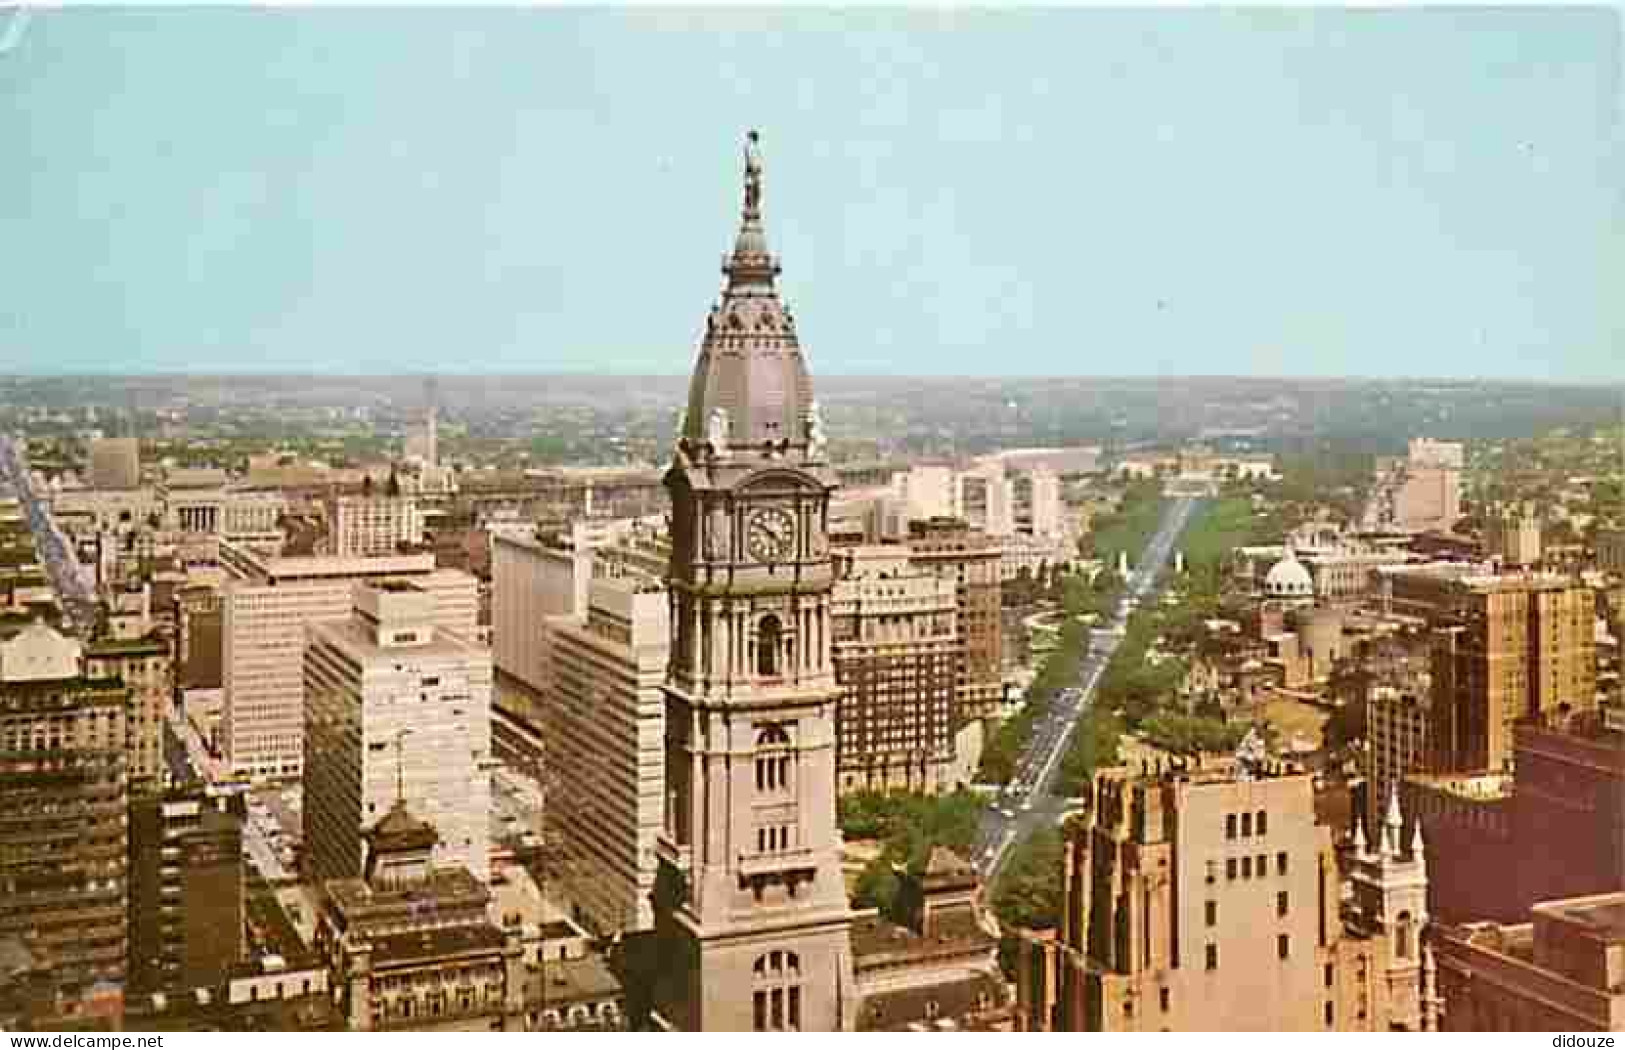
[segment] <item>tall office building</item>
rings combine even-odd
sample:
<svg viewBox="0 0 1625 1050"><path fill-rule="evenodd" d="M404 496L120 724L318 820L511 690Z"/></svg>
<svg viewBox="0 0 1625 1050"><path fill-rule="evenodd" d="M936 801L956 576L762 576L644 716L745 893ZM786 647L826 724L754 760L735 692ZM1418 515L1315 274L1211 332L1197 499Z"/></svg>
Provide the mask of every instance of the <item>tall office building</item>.
<svg viewBox="0 0 1625 1050"><path fill-rule="evenodd" d="M1006 475L1002 459L990 458L979 463L970 469L956 474L954 481L957 491L957 516L963 518L971 526L990 536L1005 537L1014 531L1014 501L1012 480Z"/></svg>
<svg viewBox="0 0 1625 1050"><path fill-rule="evenodd" d="M892 483L894 492L905 504L908 518L915 520L927 520L940 517L958 517L962 514L961 503L961 488L954 467L937 464L914 464L908 471L895 474Z"/></svg>
<svg viewBox="0 0 1625 1050"><path fill-rule="evenodd" d="M0 645L0 946L14 939L32 960L42 999L31 1004L38 1015L77 1025L94 1014L120 1013L126 972L127 888L127 689L119 680L83 677L79 643L37 623Z"/></svg>
<svg viewBox="0 0 1625 1050"><path fill-rule="evenodd" d="M910 569L908 549L899 546L851 547L838 552L832 607L834 669L841 693L838 711L837 766L840 792L904 789L932 792L951 790L959 780L955 746L957 675L962 649L958 625L957 586L951 579Z"/></svg>
<svg viewBox="0 0 1625 1050"><path fill-rule="evenodd" d="M492 534L492 647L497 671L539 693L546 692L549 669L547 621L552 617L574 615L584 609L591 576L592 546L561 540L545 540L532 530L521 534L501 533Z"/></svg>
<svg viewBox="0 0 1625 1050"><path fill-rule="evenodd" d="M1366 713L1368 746L1366 752L1366 782L1379 788L1396 783L1413 773L1426 769L1431 758L1429 735L1432 718L1430 689L1425 678L1409 685L1380 682L1371 682L1366 691ZM1385 801L1381 790L1367 791L1366 818L1373 826L1380 818Z"/></svg>
<svg viewBox="0 0 1625 1050"><path fill-rule="evenodd" d="M265 558L239 546L221 544L221 562L233 576L222 593L222 677L224 697L220 736L226 766L234 776L296 778L302 773L304 692L303 656L307 623L348 619L352 611L353 585L358 580L408 577L435 595L435 626L470 639L475 637L478 619L478 582L469 574L435 568L432 554L366 558L307 557Z"/></svg>
<svg viewBox="0 0 1625 1050"><path fill-rule="evenodd" d="M337 496L328 500L326 510L329 530L328 553L336 557L367 557L397 554L403 546L414 546L423 543L423 522L416 502L412 497L391 495L369 496Z"/></svg>
<svg viewBox="0 0 1625 1050"><path fill-rule="evenodd" d="M129 829L129 946L130 986L136 992L184 991L221 984L230 969L244 960L244 877L241 814L231 810L228 797L210 795L199 785L188 785L131 799Z"/></svg>
<svg viewBox="0 0 1625 1050"><path fill-rule="evenodd" d="M1625 528L1599 528L1596 532L1595 542L1598 568L1603 572L1615 577L1625 577Z"/></svg>
<svg viewBox="0 0 1625 1050"><path fill-rule="evenodd" d="M89 484L93 490L125 490L139 488L140 482L139 441L133 437L104 438L91 441L89 447Z"/></svg>
<svg viewBox="0 0 1625 1050"><path fill-rule="evenodd" d="M1407 461L1411 466L1463 470L1465 465L1465 445L1460 442L1443 441L1422 437L1410 439L1407 449Z"/></svg>
<svg viewBox="0 0 1625 1050"><path fill-rule="evenodd" d="M311 623L304 658L305 747L303 817L308 872L320 880L358 878L367 860L363 836L400 802L429 819L440 835L433 856L438 865L461 866L483 881L489 877L490 778L492 771L490 717L492 666L489 651L442 627L435 593L420 582L404 580L361 581L353 587L353 615L345 620Z"/></svg>
<svg viewBox="0 0 1625 1050"><path fill-rule="evenodd" d="M997 713L1003 695L1001 545L992 537L968 527L963 521L939 520L912 523L909 545L911 566L916 570L953 583L956 588L958 628L963 639L958 674L954 732Z"/></svg>
<svg viewBox="0 0 1625 1050"><path fill-rule="evenodd" d="M569 901L592 926L605 933L647 929L654 924L651 900L657 869L655 849L663 818L665 702L662 690L670 648L670 602L660 578L610 550L595 556L584 615L554 616L547 623L550 688L541 726L552 779L546 816L550 839L567 859L550 889Z"/></svg>
<svg viewBox="0 0 1625 1050"><path fill-rule="evenodd" d="M1464 447L1459 443L1417 438L1410 441L1407 457L1392 480L1391 500L1394 523L1403 529L1449 531L1460 517L1460 478L1464 463Z"/></svg>
<svg viewBox="0 0 1625 1050"><path fill-rule="evenodd" d="M1031 535L1043 538L1052 538L1060 535L1063 530L1060 479L1049 466L1035 465L1016 475L1018 509L1017 514L1018 523Z"/></svg>
<svg viewBox="0 0 1625 1050"><path fill-rule="evenodd" d="M1507 565L1520 566L1534 565L1541 560L1541 526L1538 512L1530 504L1499 508L1489 514L1484 526L1484 544L1486 556L1498 559Z"/></svg>
<svg viewBox="0 0 1625 1050"><path fill-rule="evenodd" d="M438 394L434 377L425 378L422 411L418 421L407 426L403 451L405 458L414 459L431 468L438 466Z"/></svg>
<svg viewBox="0 0 1625 1050"><path fill-rule="evenodd" d="M1521 718L1544 716L1564 706L1578 712L1596 707L1595 594L1590 589L1554 575L1469 576L1455 582L1445 626L1436 631L1432 655L1433 725L1431 729L1432 769L1439 772L1507 769L1513 756L1513 724Z"/></svg>
<svg viewBox="0 0 1625 1050"><path fill-rule="evenodd" d="M155 636L133 639L104 639L89 643L82 652L86 677L121 680L130 691L131 701L128 716L129 759L128 770L132 791L161 786L166 772L163 750L164 723L173 692L173 663L168 644Z"/></svg>
<svg viewBox="0 0 1625 1050"><path fill-rule="evenodd" d="M1370 842L1360 825L1346 885L1339 871L1333 831L1317 818L1313 776L1231 762L1144 776L1109 770L1096 778L1089 820L1070 825L1063 881L1062 927L1057 942L1025 937L1018 966L1019 1028L1067 1031L1349 1031L1430 1030L1436 1026L1438 1005L1430 987L1421 934L1426 922L1426 869L1420 840L1405 844L1397 801L1391 797L1387 817Z"/></svg>
<svg viewBox="0 0 1625 1050"><path fill-rule="evenodd" d="M827 538L829 501L836 477L826 461L825 435L792 317L774 290L779 263L769 252L761 221L761 167L753 133L746 151L743 222L724 269L727 278L720 302L711 310L693 377L685 422L665 481L672 500L672 547L668 576L672 615L671 662L666 688L666 808L655 909L660 961L654 1002L668 1022L684 1030L835 1031L853 1028L855 1007L851 927L835 815L836 686L831 656L831 567Z"/></svg>

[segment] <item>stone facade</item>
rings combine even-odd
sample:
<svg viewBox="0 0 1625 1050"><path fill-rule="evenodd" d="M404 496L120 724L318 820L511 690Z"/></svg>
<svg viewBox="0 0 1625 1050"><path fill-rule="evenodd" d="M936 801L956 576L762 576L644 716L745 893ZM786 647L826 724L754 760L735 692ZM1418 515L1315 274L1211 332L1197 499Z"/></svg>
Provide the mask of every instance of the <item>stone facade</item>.
<svg viewBox="0 0 1625 1050"><path fill-rule="evenodd" d="M1420 933L1426 922L1426 870L1420 842L1403 845L1397 803L1374 845L1358 830L1347 876L1341 871L1333 830L1317 818L1314 782L1309 774L1266 770L1244 773L1234 762L1155 774L1101 773L1093 786L1092 819L1070 824L1064 873L1062 927L1056 940L1024 937L1018 971L1017 1027L1030 1030L1099 1031L1375 1031L1432 1029L1438 1006L1424 976Z"/></svg>
<svg viewBox="0 0 1625 1050"><path fill-rule="evenodd" d="M853 1027L851 919L843 881L835 816L836 685L833 668L828 507L836 476L826 463L825 438L792 319L773 287L779 264L767 249L760 213L761 171L753 138L747 150L744 215L720 303L711 311L691 387L689 409L666 481L672 502L672 547L668 577L672 611L672 655L666 689L666 826L660 840L661 873L655 901L659 980L654 1002L667 1023L684 1030L837 1031Z"/></svg>

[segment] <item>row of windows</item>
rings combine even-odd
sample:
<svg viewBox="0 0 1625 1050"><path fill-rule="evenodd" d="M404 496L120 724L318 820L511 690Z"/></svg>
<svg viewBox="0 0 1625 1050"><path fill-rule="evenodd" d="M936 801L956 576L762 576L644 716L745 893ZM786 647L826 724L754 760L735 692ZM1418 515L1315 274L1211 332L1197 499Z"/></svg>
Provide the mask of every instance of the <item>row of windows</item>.
<svg viewBox="0 0 1625 1050"><path fill-rule="evenodd" d="M783 988L755 990L753 1000L753 1031L799 1031L801 1027L801 990L799 985L790 985Z"/></svg>
<svg viewBox="0 0 1625 1050"><path fill-rule="evenodd" d="M759 827L757 831L757 852L762 854L787 851L791 848L792 832L789 825L776 825L775 826Z"/></svg>
<svg viewBox="0 0 1625 1050"><path fill-rule="evenodd" d="M1210 900L1205 903L1205 924L1210 927L1216 926L1218 917L1218 902ZM1289 912L1289 896L1287 891L1279 891L1276 896L1276 911L1278 917L1286 917Z"/></svg>
<svg viewBox="0 0 1625 1050"><path fill-rule="evenodd" d="M1267 834L1267 813L1262 809L1255 813L1239 813L1239 836L1250 837L1255 834L1261 836ZM1226 819L1226 840L1235 840L1238 836L1238 814L1227 814Z"/></svg>
<svg viewBox="0 0 1625 1050"><path fill-rule="evenodd" d="M1255 877L1262 878L1268 876L1268 855L1262 853L1255 856L1230 857L1225 860L1226 881L1234 881L1238 876L1246 880ZM1283 876L1288 873L1288 854L1284 851L1276 853L1276 874ZM1208 861L1207 883L1211 884L1216 881L1216 873L1217 861Z"/></svg>

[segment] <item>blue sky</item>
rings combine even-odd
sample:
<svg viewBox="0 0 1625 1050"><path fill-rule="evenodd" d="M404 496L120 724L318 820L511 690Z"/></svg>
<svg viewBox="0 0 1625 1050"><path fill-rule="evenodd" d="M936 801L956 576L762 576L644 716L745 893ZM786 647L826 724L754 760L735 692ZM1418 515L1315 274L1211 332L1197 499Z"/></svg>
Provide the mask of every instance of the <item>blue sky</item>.
<svg viewBox="0 0 1625 1050"><path fill-rule="evenodd" d="M1606 379L1625 375L1625 210L1622 177L1619 8L1063 10L1042 12L599 9L72 9L38 12L0 57L0 371L686 372L738 217L741 132L762 128L768 230L817 373L1409 375Z"/></svg>

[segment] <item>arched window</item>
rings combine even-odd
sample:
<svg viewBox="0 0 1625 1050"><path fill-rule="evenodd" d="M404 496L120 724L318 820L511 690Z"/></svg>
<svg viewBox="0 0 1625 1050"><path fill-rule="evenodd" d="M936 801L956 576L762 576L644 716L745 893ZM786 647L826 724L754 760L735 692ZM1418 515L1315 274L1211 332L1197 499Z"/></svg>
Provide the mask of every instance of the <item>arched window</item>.
<svg viewBox="0 0 1625 1050"><path fill-rule="evenodd" d="M1414 934L1414 921L1409 911L1400 912L1395 929L1395 957L1399 959L1410 959L1412 941Z"/></svg>
<svg viewBox="0 0 1625 1050"><path fill-rule="evenodd" d="M790 789L791 740L783 725L773 724L764 727L758 733L756 741L757 756L755 762L756 789L760 792L784 792Z"/></svg>
<svg viewBox="0 0 1625 1050"><path fill-rule="evenodd" d="M801 1027L801 994L799 957L795 952L773 951L758 957L753 968L753 1028L757 1031L799 1031Z"/></svg>
<svg viewBox="0 0 1625 1050"><path fill-rule="evenodd" d="M763 617L758 624L756 651L757 675L765 677L773 677L779 675L780 651L782 640L782 628L777 616L770 614Z"/></svg>

